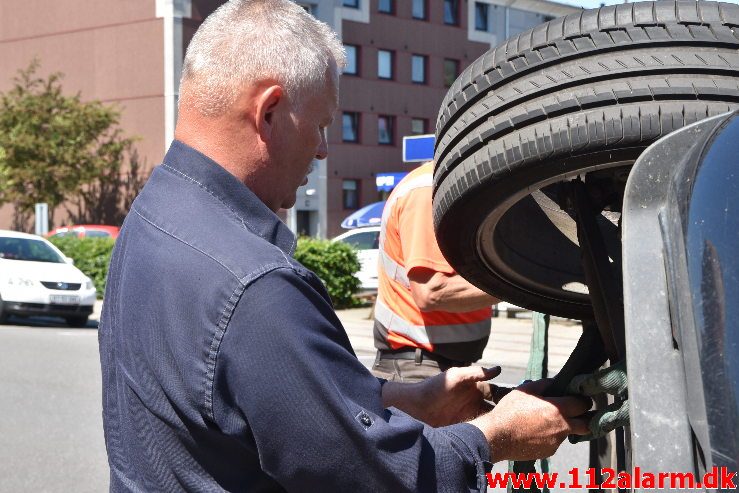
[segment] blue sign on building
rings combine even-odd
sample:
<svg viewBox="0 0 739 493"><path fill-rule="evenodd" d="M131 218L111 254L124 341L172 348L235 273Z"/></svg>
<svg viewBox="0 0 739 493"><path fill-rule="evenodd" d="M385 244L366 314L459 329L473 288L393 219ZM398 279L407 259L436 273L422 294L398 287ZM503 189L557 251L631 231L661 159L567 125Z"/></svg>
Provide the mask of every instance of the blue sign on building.
<svg viewBox="0 0 739 493"><path fill-rule="evenodd" d="M398 173L378 173L376 177L376 185L378 191L384 191L389 192L408 174L405 172L400 172Z"/></svg>
<svg viewBox="0 0 739 493"><path fill-rule="evenodd" d="M422 162L432 160L434 156L435 134L427 134L429 135L407 136L403 136L403 162Z"/></svg>

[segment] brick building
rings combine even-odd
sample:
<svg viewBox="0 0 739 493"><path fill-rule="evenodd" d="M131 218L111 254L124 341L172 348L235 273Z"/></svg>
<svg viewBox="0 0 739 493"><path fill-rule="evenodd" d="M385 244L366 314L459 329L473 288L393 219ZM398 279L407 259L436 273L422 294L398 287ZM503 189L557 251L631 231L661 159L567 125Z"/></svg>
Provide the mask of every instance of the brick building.
<svg viewBox="0 0 739 493"><path fill-rule="evenodd" d="M381 198L374 182L378 173L409 171L401 159L402 135L432 133L440 102L455 75L498 41L552 17L574 12L577 8L541 0L317 0L298 2L341 34L351 61L341 82L341 101L334 125L329 130L329 158L319 165L299 194L295 210L286 217L293 228L305 233L330 237L338 233L341 220L355 209ZM36 57L41 61L41 76L56 71L64 72L63 88L70 94L79 91L84 99L97 99L118 105L122 112L122 126L126 134L140 136L137 149L149 168L159 163L173 136L180 70L186 46L202 20L224 1L220 0L99 0L93 3L81 0L5 0L0 3L0 92L8 89L15 73ZM9 228L13 209L6 205L0 209L0 228Z"/></svg>

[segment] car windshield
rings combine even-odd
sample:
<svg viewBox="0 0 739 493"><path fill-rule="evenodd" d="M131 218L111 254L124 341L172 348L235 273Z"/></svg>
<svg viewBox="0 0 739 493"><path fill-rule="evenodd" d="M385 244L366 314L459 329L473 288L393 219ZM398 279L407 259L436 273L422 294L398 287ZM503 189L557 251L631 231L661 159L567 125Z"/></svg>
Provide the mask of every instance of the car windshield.
<svg viewBox="0 0 739 493"><path fill-rule="evenodd" d="M64 258L60 255L46 243L40 240L10 237L0 237L0 258L11 260L31 261L57 263L64 263Z"/></svg>
<svg viewBox="0 0 739 493"><path fill-rule="evenodd" d="M111 236L109 232L100 230L86 230L85 235L87 237L109 237Z"/></svg>
<svg viewBox="0 0 739 493"><path fill-rule="evenodd" d="M358 250L377 249L379 248L379 232L375 231L369 231L367 232L363 232L351 235L342 239L341 241L350 245Z"/></svg>

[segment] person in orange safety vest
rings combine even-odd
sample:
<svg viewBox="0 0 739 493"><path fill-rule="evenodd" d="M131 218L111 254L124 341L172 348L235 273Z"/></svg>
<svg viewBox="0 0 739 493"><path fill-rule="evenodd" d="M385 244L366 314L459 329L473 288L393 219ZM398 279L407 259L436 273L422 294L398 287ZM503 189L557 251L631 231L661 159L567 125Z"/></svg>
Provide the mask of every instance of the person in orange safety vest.
<svg viewBox="0 0 739 493"><path fill-rule="evenodd" d="M455 366L467 366L480 358L489 338L492 312L491 308L498 300L470 284L457 274L444 258L435 239L432 216L432 196L433 162L427 162L411 172L398 184L389 197L383 212L380 235L378 277L379 283L375 312L374 334L375 346L378 351L372 371L376 376L395 381L418 381Z"/></svg>

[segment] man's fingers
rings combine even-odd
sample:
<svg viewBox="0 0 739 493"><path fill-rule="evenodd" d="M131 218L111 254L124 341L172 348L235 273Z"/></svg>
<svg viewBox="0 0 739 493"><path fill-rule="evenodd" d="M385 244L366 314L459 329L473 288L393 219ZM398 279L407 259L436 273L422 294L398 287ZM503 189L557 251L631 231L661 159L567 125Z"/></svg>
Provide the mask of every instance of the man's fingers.
<svg viewBox="0 0 739 493"><path fill-rule="evenodd" d="M566 396L564 397L555 397L547 398L547 400L556 406L564 417L569 418L579 416L588 411L592 406L592 400L588 398L580 396Z"/></svg>
<svg viewBox="0 0 739 493"><path fill-rule="evenodd" d="M590 433L589 424L589 419L583 418L572 418L568 419L565 419L570 428L568 434L582 435L586 435Z"/></svg>
<svg viewBox="0 0 739 493"><path fill-rule="evenodd" d="M494 390L495 386L487 382L476 382L476 385L479 391L481 392L483 399L488 400L488 401L493 400Z"/></svg>
<svg viewBox="0 0 739 493"><path fill-rule="evenodd" d="M540 395L550 386L554 379L547 378L534 381L530 381L525 383L518 386L517 389L527 393L536 395Z"/></svg>
<svg viewBox="0 0 739 493"><path fill-rule="evenodd" d="M501 371L502 371L500 366L495 366L490 368L478 367L465 367L455 368L456 377L459 381L466 382L478 382L490 380L500 375Z"/></svg>

